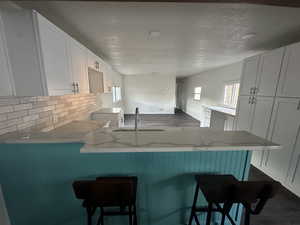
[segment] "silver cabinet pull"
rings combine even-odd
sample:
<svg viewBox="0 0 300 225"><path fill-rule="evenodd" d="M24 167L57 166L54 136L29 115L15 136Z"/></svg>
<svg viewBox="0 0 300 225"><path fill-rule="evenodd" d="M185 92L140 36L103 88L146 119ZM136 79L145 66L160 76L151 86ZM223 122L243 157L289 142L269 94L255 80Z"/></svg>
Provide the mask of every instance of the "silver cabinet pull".
<svg viewBox="0 0 300 225"><path fill-rule="evenodd" d="M252 94L257 94L259 90L256 86L254 89L254 93Z"/></svg>
<svg viewBox="0 0 300 225"><path fill-rule="evenodd" d="M297 108L297 110L300 110L300 100L299 100Z"/></svg>
<svg viewBox="0 0 300 225"><path fill-rule="evenodd" d="M253 88L254 90L253 86L251 89L250 87L250 93L252 96L253 92Z"/></svg>
<svg viewBox="0 0 300 225"><path fill-rule="evenodd" d="M76 93L79 93L79 85L80 84L76 83Z"/></svg>
<svg viewBox="0 0 300 225"><path fill-rule="evenodd" d="M256 98L254 97L252 97L252 103L251 101L252 104L256 104Z"/></svg>
<svg viewBox="0 0 300 225"><path fill-rule="evenodd" d="M300 159L300 155L299 153L297 160L295 169L293 175L292 180L292 184L294 182L296 174L298 169Z"/></svg>
<svg viewBox="0 0 300 225"><path fill-rule="evenodd" d="M252 96L249 96L248 103L249 104L253 103L252 102Z"/></svg>
<svg viewBox="0 0 300 225"><path fill-rule="evenodd" d="M75 95L76 91L76 85L74 81L72 84L72 91Z"/></svg>

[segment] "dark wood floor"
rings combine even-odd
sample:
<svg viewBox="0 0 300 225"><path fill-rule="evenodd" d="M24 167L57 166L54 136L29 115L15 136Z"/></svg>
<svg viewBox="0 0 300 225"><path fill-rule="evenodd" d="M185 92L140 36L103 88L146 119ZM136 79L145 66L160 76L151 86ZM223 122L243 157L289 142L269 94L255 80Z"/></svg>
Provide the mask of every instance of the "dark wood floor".
<svg viewBox="0 0 300 225"><path fill-rule="evenodd" d="M268 202L261 214L262 215L254 216L251 219L251 225L300 225L300 198L299 198L284 188L281 188L280 192L272 199ZM186 126L192 126L199 127L201 122L180 111L173 115L140 115L141 121L141 126L167 126L171 127ZM267 176L254 167L251 167L250 174L250 180L267 180L272 179ZM125 126L134 126L134 115L125 115Z"/></svg>
<svg viewBox="0 0 300 225"><path fill-rule="evenodd" d="M300 225L300 198L293 194L283 187L282 187L279 192L274 198L269 200L269 201L260 215L254 216L252 218L252 225ZM267 176L259 170L254 167L251 167L249 180L271 180L271 178Z"/></svg>
<svg viewBox="0 0 300 225"><path fill-rule="evenodd" d="M192 117L181 111L177 110L175 114L141 114L139 115L140 121L139 126L144 127L162 126L171 127L198 127L200 126L200 122ZM124 125L127 127L133 127L134 125L135 115L130 114L126 114L125 117Z"/></svg>

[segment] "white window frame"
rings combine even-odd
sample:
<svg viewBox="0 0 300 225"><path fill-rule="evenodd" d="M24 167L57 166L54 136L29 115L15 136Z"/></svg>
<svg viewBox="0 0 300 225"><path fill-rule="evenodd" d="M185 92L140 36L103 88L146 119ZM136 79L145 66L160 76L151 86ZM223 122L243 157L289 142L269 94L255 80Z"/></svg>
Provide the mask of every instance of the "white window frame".
<svg viewBox="0 0 300 225"><path fill-rule="evenodd" d="M121 87L119 86L114 86L113 85L112 90L113 103L121 101L122 97L121 91Z"/></svg>
<svg viewBox="0 0 300 225"><path fill-rule="evenodd" d="M196 86L195 88L194 86L193 99L193 100L198 101L202 100L201 99L202 90L202 86ZM200 97L195 97L198 96Z"/></svg>
<svg viewBox="0 0 300 225"><path fill-rule="evenodd" d="M224 95L223 102L224 106L232 108L236 108L238 100L239 94L240 82L239 80L235 80L235 81L226 82L224 86ZM227 88L232 88L231 92L231 96L228 96L229 93L227 93Z"/></svg>

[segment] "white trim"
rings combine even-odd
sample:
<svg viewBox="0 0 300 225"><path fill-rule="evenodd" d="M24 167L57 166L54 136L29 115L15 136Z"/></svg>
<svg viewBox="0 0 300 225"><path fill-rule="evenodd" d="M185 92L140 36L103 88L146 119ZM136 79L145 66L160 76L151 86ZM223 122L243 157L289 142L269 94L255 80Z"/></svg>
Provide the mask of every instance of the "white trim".
<svg viewBox="0 0 300 225"><path fill-rule="evenodd" d="M32 10L32 17L34 34L36 45L37 52L39 65L40 74L42 90L44 96L48 96L49 94L49 92L47 84L47 80L45 72L45 68L44 64L43 55L41 44L40 33L38 15L39 17L39 13L34 10Z"/></svg>
<svg viewBox="0 0 300 225"><path fill-rule="evenodd" d="M1 8L0 11L0 33L1 37L0 40L2 40L3 50L6 61L8 73L9 79L9 83L11 91L11 95L14 96L16 96L15 82L14 79L11 65L8 51L6 38L5 31L4 23L1 14ZM2 34L4 35L1 35Z"/></svg>

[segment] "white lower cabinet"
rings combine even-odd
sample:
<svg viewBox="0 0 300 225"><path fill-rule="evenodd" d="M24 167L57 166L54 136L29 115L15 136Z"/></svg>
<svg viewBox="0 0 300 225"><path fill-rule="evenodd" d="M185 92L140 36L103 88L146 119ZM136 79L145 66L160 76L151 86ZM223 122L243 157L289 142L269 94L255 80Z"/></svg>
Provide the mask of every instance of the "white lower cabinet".
<svg viewBox="0 0 300 225"><path fill-rule="evenodd" d="M237 130L241 130L250 131L251 127L252 118L253 112L252 96L240 96L237 108Z"/></svg>
<svg viewBox="0 0 300 225"><path fill-rule="evenodd" d="M237 126L237 130L245 130L250 132L258 136L263 138L267 138L268 130L274 102L274 97L261 97L245 96L241 96L239 99L238 109ZM261 167L264 154L264 151L254 151L252 155L252 164L257 167Z"/></svg>
<svg viewBox="0 0 300 225"><path fill-rule="evenodd" d="M269 139L274 142L282 145L283 149L276 151L275 150L267 152L266 158L262 168L262 170L273 178L278 180L285 184L288 179L288 175L290 175L289 170L291 166L291 160L297 156L292 155L296 152L296 145L299 134L300 118L300 112L299 103L300 99L286 98L277 98L275 102L271 123L269 135Z"/></svg>

